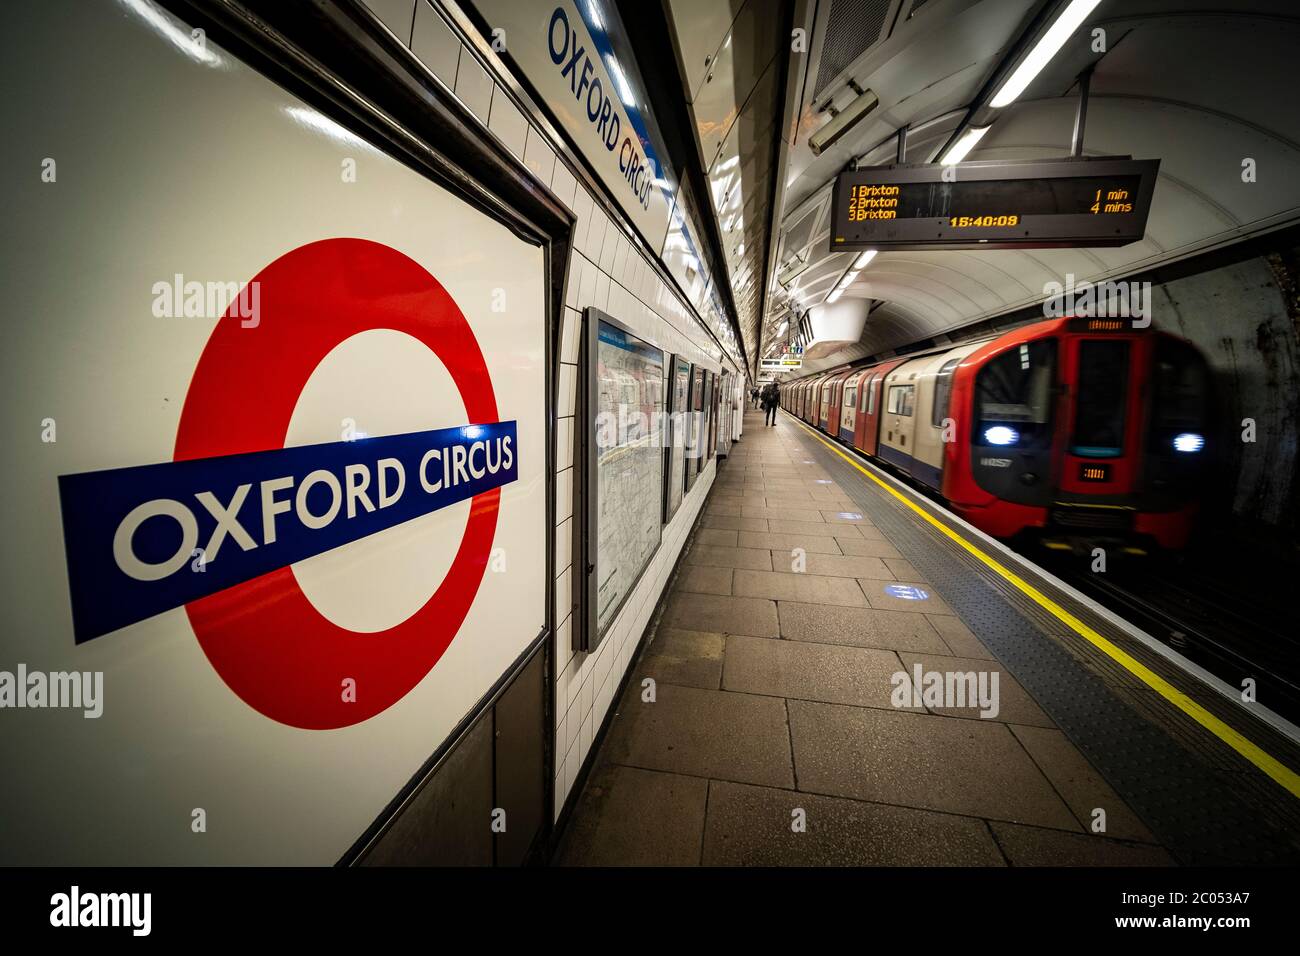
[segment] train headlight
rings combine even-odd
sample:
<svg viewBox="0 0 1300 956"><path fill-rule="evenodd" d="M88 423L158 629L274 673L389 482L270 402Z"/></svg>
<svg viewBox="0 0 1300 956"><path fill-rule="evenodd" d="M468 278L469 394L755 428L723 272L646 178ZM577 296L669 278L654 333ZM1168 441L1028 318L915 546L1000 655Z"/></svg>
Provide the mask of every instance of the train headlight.
<svg viewBox="0 0 1300 956"><path fill-rule="evenodd" d="M1204 447L1205 441L1202 435L1194 433L1180 433L1173 438L1173 446L1176 451L1184 453L1194 453L1199 451Z"/></svg>
<svg viewBox="0 0 1300 956"><path fill-rule="evenodd" d="M1000 425L987 428L983 434L986 443L991 445L1002 446L1014 445L1018 442L1019 436L1016 430L1007 426Z"/></svg>

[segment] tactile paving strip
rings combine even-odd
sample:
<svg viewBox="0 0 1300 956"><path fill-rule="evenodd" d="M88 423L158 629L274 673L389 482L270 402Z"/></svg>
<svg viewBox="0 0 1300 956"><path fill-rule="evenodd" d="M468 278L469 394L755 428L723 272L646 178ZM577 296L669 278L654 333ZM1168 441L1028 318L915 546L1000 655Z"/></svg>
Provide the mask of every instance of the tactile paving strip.
<svg viewBox="0 0 1300 956"><path fill-rule="evenodd" d="M1049 630L1033 623L1039 609L1023 596L993 585L992 578L957 555L954 546L802 430L793 426L815 458L935 589L942 598L1033 697L1177 860L1188 865L1300 864L1300 849L1295 836L1273 814L1264 814L1237 794L1242 774L1216 768L1165 729L1136 712L1099 676L1082 665ZM1274 786L1280 800L1290 796Z"/></svg>

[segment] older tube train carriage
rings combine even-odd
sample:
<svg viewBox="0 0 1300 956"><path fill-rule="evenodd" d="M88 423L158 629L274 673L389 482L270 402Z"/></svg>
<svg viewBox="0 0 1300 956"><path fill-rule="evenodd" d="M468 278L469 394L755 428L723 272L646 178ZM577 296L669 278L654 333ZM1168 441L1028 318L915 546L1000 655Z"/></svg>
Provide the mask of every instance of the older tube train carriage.
<svg viewBox="0 0 1300 956"><path fill-rule="evenodd" d="M783 388L783 407L798 418L940 494L959 515L989 534L1005 538L1036 529L1066 546L1117 539L1133 550L1149 542L1167 550L1184 547L1191 532L1207 458L1209 370L1197 348L1174 335L1109 319L1070 317L1040 322L1002 334L875 364L815 374Z"/></svg>

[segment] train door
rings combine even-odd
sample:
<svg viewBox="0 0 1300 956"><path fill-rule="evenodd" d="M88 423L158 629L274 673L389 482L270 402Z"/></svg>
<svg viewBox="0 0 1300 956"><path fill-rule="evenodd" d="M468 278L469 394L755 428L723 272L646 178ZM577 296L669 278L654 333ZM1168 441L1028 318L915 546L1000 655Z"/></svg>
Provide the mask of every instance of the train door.
<svg viewBox="0 0 1300 956"><path fill-rule="evenodd" d="M822 399L817 424L820 429L829 434L833 434L834 430L831 423L838 420L839 411L838 406L838 398L844 374L829 376L825 381L822 388Z"/></svg>
<svg viewBox="0 0 1300 956"><path fill-rule="evenodd" d="M941 488L945 446L956 438L955 424L948 415L954 370L964 356L977 347L972 345L941 353L928 359L917 377L917 400L912 471L914 477L936 489Z"/></svg>
<svg viewBox="0 0 1300 956"><path fill-rule="evenodd" d="M879 427L883 405L882 398L884 377L901 362L895 361L874 367L868 374L859 392L859 409L855 431L855 446L869 455L876 455L880 431Z"/></svg>
<svg viewBox="0 0 1300 956"><path fill-rule="evenodd" d="M1124 335L1087 337L1067 336L1062 337L1061 374L1071 396L1068 413L1060 418L1063 437L1056 442L1057 485L1063 493L1088 496L1132 494L1136 487L1141 436L1141 397L1135 370L1144 367L1150 341L1141 335Z"/></svg>
<svg viewBox="0 0 1300 956"><path fill-rule="evenodd" d="M816 376L808 382L804 403L804 408L800 418L811 425L816 417L816 411L820 403L820 387L822 376Z"/></svg>
<svg viewBox="0 0 1300 956"><path fill-rule="evenodd" d="M866 379L866 373L858 372L852 375L846 380L840 405L841 408L838 435L843 441L853 442L855 435L855 428L857 413L858 396L862 382Z"/></svg>
<svg viewBox="0 0 1300 956"><path fill-rule="evenodd" d="M875 369L871 369L864 374L858 390L858 406L855 422L853 441L854 446L860 450L867 451L866 442L866 434L871 415L874 411L872 400L873 393L877 378L880 373Z"/></svg>
<svg viewBox="0 0 1300 956"><path fill-rule="evenodd" d="M884 380L883 393L884 404L881 425L886 433L879 443L879 456L909 471L914 447L916 390L914 364L908 363L892 371Z"/></svg>

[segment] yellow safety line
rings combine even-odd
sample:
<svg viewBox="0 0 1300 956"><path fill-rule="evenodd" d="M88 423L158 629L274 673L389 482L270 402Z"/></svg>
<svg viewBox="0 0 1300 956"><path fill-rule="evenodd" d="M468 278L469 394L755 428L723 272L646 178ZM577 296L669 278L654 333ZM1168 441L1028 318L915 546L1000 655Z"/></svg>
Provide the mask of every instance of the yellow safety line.
<svg viewBox="0 0 1300 956"><path fill-rule="evenodd" d="M1088 641L1237 752L1294 796L1300 798L1300 776L1228 725L1048 597L1036 588L923 509L826 439L806 423L792 416L793 420L829 449L834 452L935 528L998 574L1072 630Z"/></svg>

